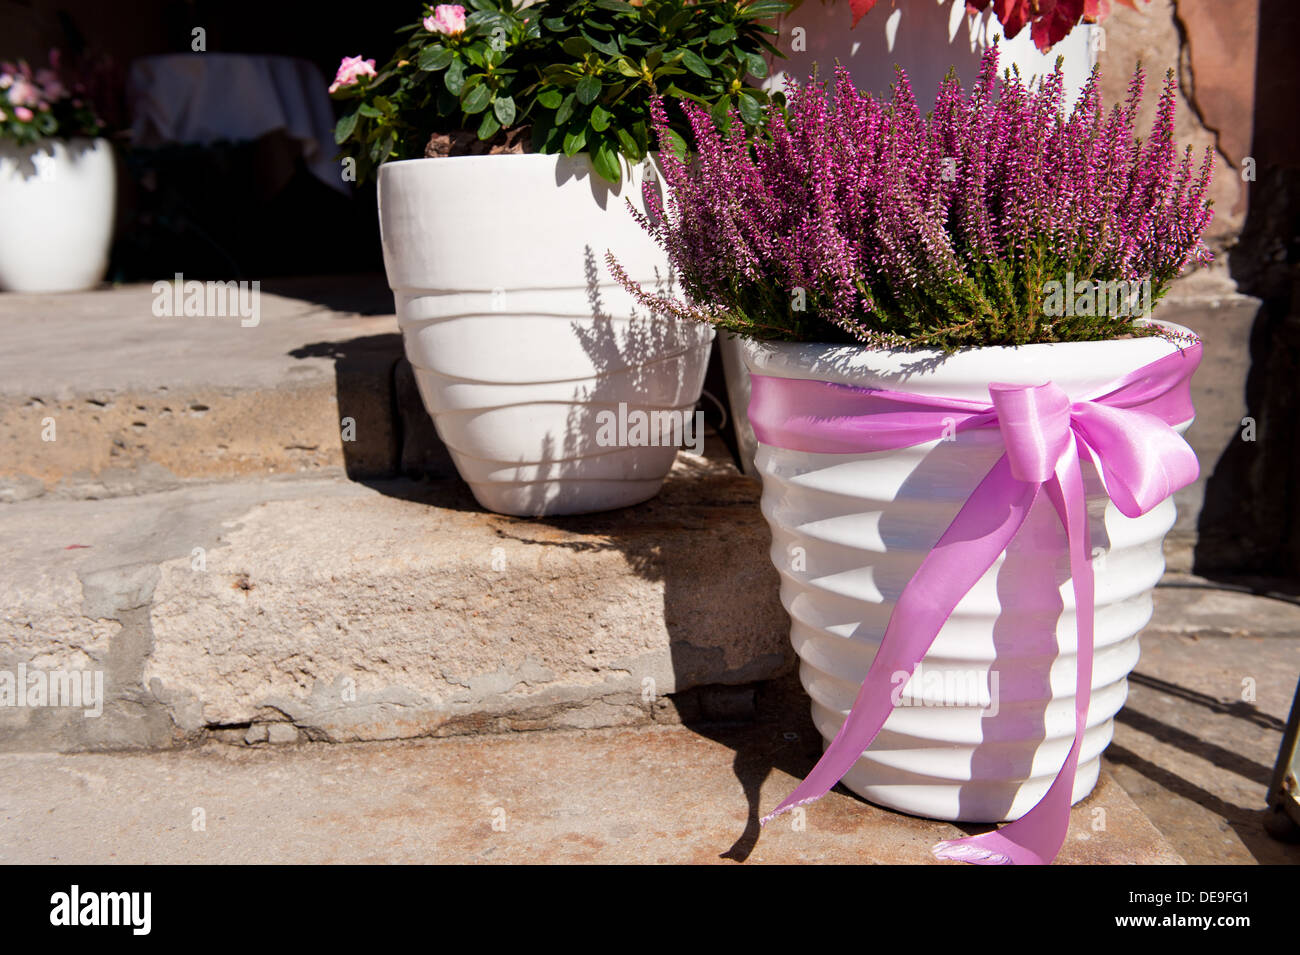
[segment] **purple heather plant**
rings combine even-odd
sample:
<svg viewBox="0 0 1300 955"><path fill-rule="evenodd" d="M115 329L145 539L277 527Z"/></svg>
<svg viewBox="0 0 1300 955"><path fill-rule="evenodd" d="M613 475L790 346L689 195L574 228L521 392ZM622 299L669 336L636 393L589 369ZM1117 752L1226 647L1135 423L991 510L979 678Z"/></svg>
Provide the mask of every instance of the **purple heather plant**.
<svg viewBox="0 0 1300 955"><path fill-rule="evenodd" d="M902 69L888 104L855 90L846 71L837 69L833 90L814 76L806 85L791 84L787 111L768 107L768 135L755 141L736 118L721 132L702 108L683 101L696 146L690 155L672 151L663 103L653 104L667 202L648 184L641 223L667 253L687 301L650 294L631 281L611 253L606 258L616 279L650 308L756 338L898 347L962 347L1105 339L1149 332L1128 309L1052 309L1045 289L1068 278L1081 290L1105 283L1149 283L1148 307L1187 265L1211 260L1200 238L1212 215L1206 195L1214 156L1208 147L1197 171L1190 145L1180 155L1174 141L1175 80L1168 74L1151 134L1145 143L1133 135L1145 74L1136 69L1125 104L1104 112L1095 68L1071 113L1064 114L1062 67L1029 86L1015 72L999 77L996 45L984 55L976 84L967 95L952 72L942 82L933 111L923 118Z"/></svg>

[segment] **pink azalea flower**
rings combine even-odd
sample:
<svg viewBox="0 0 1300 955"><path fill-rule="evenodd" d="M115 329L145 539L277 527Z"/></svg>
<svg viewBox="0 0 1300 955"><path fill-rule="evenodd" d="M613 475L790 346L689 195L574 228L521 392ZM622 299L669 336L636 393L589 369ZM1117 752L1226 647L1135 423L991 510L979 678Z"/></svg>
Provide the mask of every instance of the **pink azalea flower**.
<svg viewBox="0 0 1300 955"><path fill-rule="evenodd" d="M45 95L49 100L59 100L68 95L68 91L55 71L51 69L37 70L35 77L36 83L43 87Z"/></svg>
<svg viewBox="0 0 1300 955"><path fill-rule="evenodd" d="M28 108L24 106L15 107L15 115L17 119L26 122L30 122L34 117L34 113Z"/></svg>
<svg viewBox="0 0 1300 955"><path fill-rule="evenodd" d="M13 83L9 90L8 98L15 107L34 105L40 101L40 89L31 81L20 76Z"/></svg>
<svg viewBox="0 0 1300 955"><path fill-rule="evenodd" d="M465 9L462 5L448 4L441 4L435 8L432 16L424 18L423 23L426 30L447 35L458 35L464 32L466 25Z"/></svg>
<svg viewBox="0 0 1300 955"><path fill-rule="evenodd" d="M360 56L343 58L338 69L334 82L329 88L329 92L333 93L343 87L354 85L362 77L374 77L376 73L374 59L366 60Z"/></svg>

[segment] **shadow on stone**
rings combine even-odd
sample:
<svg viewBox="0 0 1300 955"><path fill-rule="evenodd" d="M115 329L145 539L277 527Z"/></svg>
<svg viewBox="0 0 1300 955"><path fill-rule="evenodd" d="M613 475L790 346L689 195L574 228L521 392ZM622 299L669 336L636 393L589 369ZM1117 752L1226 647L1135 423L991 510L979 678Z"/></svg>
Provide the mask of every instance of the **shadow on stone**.
<svg viewBox="0 0 1300 955"><path fill-rule="evenodd" d="M401 335L389 333L341 341L306 344L288 353L295 358L328 358L334 361L339 421L339 435L347 476L355 480L388 477L397 473L400 456L400 430L396 412L394 369L401 356Z"/></svg>

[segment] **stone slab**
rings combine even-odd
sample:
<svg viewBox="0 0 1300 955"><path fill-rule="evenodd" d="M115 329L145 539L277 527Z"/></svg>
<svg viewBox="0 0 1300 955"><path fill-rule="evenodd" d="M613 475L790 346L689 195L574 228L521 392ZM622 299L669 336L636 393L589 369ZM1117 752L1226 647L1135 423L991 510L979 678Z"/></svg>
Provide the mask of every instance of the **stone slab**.
<svg viewBox="0 0 1300 955"><path fill-rule="evenodd" d="M280 292L261 290L258 324L245 328L238 316L158 317L153 312L155 293L149 284L56 295L0 293L0 321L7 333L0 361L0 500L24 499L49 491L84 497L162 489L189 478L308 472L340 466L357 476L396 474L399 452L391 373L402 352L394 315L375 313L374 277L281 281Z"/></svg>
<svg viewBox="0 0 1300 955"><path fill-rule="evenodd" d="M97 719L64 708L0 708L0 749L111 749L189 744L225 727L258 734L256 724L290 723L305 739L353 741L543 728L624 725L674 718L671 696L700 686L749 684L782 673L792 664L788 625L768 556L769 532L757 506L757 488L724 463L684 453L660 496L636 508L580 518L531 521L483 513L460 481L350 483L338 477L191 484L170 491L100 500L34 499L0 508L0 666L104 671L108 705Z"/></svg>
<svg viewBox="0 0 1300 955"><path fill-rule="evenodd" d="M567 863L936 864L929 849L936 841L962 836L963 828L879 809L837 789L801 816L786 815L759 832L757 819L792 789L814 758L777 727L763 725L738 733L703 735L685 727L598 730L348 746L314 744L255 750L215 744L193 750L139 754L0 754L0 773L10 782L0 800L0 863L292 863ZM1097 790L1074 809L1061 864L1178 864L1182 861L1110 776L1104 772Z"/></svg>

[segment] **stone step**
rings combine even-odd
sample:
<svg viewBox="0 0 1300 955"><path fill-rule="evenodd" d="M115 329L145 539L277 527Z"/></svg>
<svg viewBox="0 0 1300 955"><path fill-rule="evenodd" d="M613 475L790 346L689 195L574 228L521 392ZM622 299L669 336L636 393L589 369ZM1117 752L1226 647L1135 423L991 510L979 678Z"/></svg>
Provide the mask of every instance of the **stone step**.
<svg viewBox="0 0 1300 955"><path fill-rule="evenodd" d="M99 719L66 709L0 708L0 748L64 750L164 746L196 742L213 733L260 739L376 740L500 730L634 724L744 708L744 695L724 689L774 677L791 666L788 625L768 555L769 534L757 504L758 488L725 461L683 453L660 496L635 508L587 517L532 521L483 513L459 480L349 482L340 475L191 483L170 490L95 500L40 498L0 507L0 668L102 670L107 702Z"/></svg>
<svg viewBox="0 0 1300 955"><path fill-rule="evenodd" d="M814 761L818 746L806 732L793 744L788 726L761 724L745 731L650 727L336 746L323 744L254 748L214 745L159 754L0 754L0 772L7 781L0 831L0 861L7 864L438 863L782 863L933 864L932 844L984 829L914 818L872 806L838 789L802 813L783 816L760 831L757 819L786 796ZM1059 864L1180 864L1182 859L1105 770L1095 791L1074 808Z"/></svg>
<svg viewBox="0 0 1300 955"><path fill-rule="evenodd" d="M381 276L270 281L260 292L256 326L243 326L240 316L161 317L154 314L155 293L149 284L58 295L0 294L0 322L7 331L0 361L0 499L17 500L48 494L65 497L102 497L175 487L184 480L312 472L341 467L357 478L400 473L402 426L396 403L394 370L403 355L390 295Z"/></svg>

